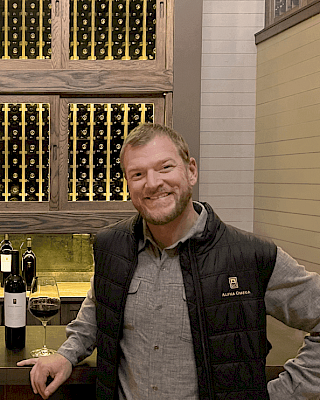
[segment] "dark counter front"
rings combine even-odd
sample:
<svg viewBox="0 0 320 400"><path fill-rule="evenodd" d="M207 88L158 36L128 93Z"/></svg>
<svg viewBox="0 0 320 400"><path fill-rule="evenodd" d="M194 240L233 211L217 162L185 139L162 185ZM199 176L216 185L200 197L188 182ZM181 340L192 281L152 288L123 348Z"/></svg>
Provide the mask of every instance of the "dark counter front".
<svg viewBox="0 0 320 400"><path fill-rule="evenodd" d="M19 360L30 358L30 351L43 345L44 329L42 326L26 326L26 347L20 351L11 351L6 349L5 344L5 329L2 325L0 328L0 340L2 344L0 352L0 400L38 400L42 398L38 395L34 394L31 387L29 374L32 367L17 367L16 364ZM74 368L71 376L50 398L50 400L68 400L91 399L95 399L96 357L96 350L92 355L79 364ZM47 326L47 346L56 349L65 341L65 326ZM267 380L273 379L284 370L282 366L268 366L266 369Z"/></svg>
<svg viewBox="0 0 320 400"><path fill-rule="evenodd" d="M21 360L30 358L30 351L34 349L42 346L44 337L44 328L41 326L26 326L26 344L25 348L19 351L14 351L8 350L5 346L5 328L1 325L0 330L0 400L38 400L42 398L38 395L34 394L31 387L29 374L32 367L17 367L16 363ZM68 380L59 388L55 394L50 397L50 400L93 399L95 395L96 359L96 351L93 354L74 368L72 374ZM47 326L47 346L56 349L66 340L65 330L65 326Z"/></svg>

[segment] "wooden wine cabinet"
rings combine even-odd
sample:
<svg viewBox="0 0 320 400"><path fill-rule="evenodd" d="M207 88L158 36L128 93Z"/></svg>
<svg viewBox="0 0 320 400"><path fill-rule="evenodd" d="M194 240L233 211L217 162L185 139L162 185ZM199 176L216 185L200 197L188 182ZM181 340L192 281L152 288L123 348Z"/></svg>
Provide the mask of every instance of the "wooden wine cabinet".
<svg viewBox="0 0 320 400"><path fill-rule="evenodd" d="M48 233L65 232L94 233L104 223L113 222L134 212L119 163L119 152L123 140L133 127L144 122L172 123L173 69L173 28L174 0L2 0L0 7L0 16L3 28L0 34L0 146L0 158L2 167L0 171L0 230L4 233Z"/></svg>

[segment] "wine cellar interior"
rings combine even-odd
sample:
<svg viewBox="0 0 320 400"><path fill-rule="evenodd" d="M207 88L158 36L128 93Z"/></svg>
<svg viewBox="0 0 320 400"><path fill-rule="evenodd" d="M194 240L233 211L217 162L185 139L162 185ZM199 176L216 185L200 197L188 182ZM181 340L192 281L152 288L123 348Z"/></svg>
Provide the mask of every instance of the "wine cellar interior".
<svg viewBox="0 0 320 400"><path fill-rule="evenodd" d="M24 252L27 237L32 237L32 247L37 256L37 273L53 273L61 281L89 281L93 271L92 243L95 232L102 227L134 213L127 187L119 162L119 155L123 140L134 127L143 122L164 123L179 130L179 125L184 124L184 129L197 152L199 136L194 134L193 124L199 122L198 112L191 122L185 117L201 106L199 99L190 104L186 92L193 94L196 80L181 79L187 73L200 75L200 62L196 70L187 68L183 56L176 57L177 50L186 56L190 49L201 51L201 35L195 27L192 40L185 36L186 28L185 19L194 20L195 10L174 4L174 0L2 0L0 4L0 153L0 239L7 233L14 248ZM197 5L198 15L201 19L202 6ZM189 60L190 66L197 61ZM197 87L200 93L200 78Z"/></svg>

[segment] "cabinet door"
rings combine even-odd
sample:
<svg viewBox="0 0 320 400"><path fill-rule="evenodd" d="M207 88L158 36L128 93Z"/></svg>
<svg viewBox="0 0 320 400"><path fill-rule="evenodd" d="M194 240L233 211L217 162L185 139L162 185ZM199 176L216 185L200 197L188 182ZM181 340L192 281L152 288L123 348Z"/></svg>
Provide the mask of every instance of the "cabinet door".
<svg viewBox="0 0 320 400"><path fill-rule="evenodd" d="M61 23L60 6L59 1L51 0L1 0L0 5L0 26L2 26L0 33L0 70L24 70L28 69L45 70L61 67Z"/></svg>
<svg viewBox="0 0 320 400"><path fill-rule="evenodd" d="M51 96L0 96L0 146L1 150L0 155L1 166L0 173L0 209L21 211L23 206L23 211L40 210L46 211L55 206L52 201L58 191L56 186L57 162L55 158L57 143L57 132L51 121L51 115L57 113L57 97Z"/></svg>
<svg viewBox="0 0 320 400"><path fill-rule="evenodd" d="M61 304L61 325L66 325L76 318L81 306L81 302L68 302L70 303L65 303Z"/></svg>
<svg viewBox="0 0 320 400"><path fill-rule="evenodd" d="M1 0L0 5L0 70L6 71L0 78L0 93L70 93L119 93L124 91L122 85L125 77L127 94L139 91L172 91L173 87L173 0L22 0Z"/></svg>
<svg viewBox="0 0 320 400"><path fill-rule="evenodd" d="M58 208L72 210L111 210L115 207L120 210L132 210L127 184L120 166L120 152L123 141L130 131L141 123L148 122L164 123L164 97L116 98L71 98L62 100L60 116L61 125L60 132L60 189L59 196L60 204Z"/></svg>

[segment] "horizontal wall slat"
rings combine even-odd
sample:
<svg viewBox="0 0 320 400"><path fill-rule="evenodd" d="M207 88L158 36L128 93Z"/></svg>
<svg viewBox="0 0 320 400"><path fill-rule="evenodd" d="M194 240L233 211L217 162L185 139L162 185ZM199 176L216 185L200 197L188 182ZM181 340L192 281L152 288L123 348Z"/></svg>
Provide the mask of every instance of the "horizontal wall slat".
<svg viewBox="0 0 320 400"><path fill-rule="evenodd" d="M295 81L296 77L306 76L310 75L315 74L319 71L318 67L320 58L317 54L313 59L308 59L298 64L284 70L278 71L277 73L260 76L259 73L259 67L257 70L257 80L258 78L257 87L257 92L265 88L276 86L288 82ZM301 70L304 72L300 75Z"/></svg>
<svg viewBox="0 0 320 400"><path fill-rule="evenodd" d="M270 116L262 117L258 117L256 121L256 129L259 130L264 128L267 126L269 129L278 126L287 127L287 129L297 123L305 123L311 121L320 121L320 103L316 103L307 107L299 108L293 108L289 111L284 112L280 113L276 113L277 109L273 110L276 112ZM319 101L319 98L314 100Z"/></svg>
<svg viewBox="0 0 320 400"><path fill-rule="evenodd" d="M259 183L255 183L254 190L255 196L268 197L280 198L297 199L314 200L319 201L320 197L320 186L318 185L289 184L277 184Z"/></svg>
<svg viewBox="0 0 320 400"><path fill-rule="evenodd" d="M299 243L305 245L305 246L316 247L320 245L320 232L316 232L288 227L274 225L264 222L255 221L254 225L256 234L261 235L265 237L272 238L280 240L285 240L294 244Z"/></svg>
<svg viewBox="0 0 320 400"><path fill-rule="evenodd" d="M274 92L275 97L267 99L263 102L261 97L261 93L258 95L260 103L257 108L257 118L273 115L280 113L287 112L291 110L302 109L319 103L320 83L320 74L317 74L317 78L313 75L308 77L310 90L306 90L306 87L301 87L301 89L297 94L289 95L285 92L281 93L278 90L278 94ZM305 81L303 83L308 86ZM291 86L293 87L296 85L292 84Z"/></svg>
<svg viewBox="0 0 320 400"><path fill-rule="evenodd" d="M228 27L230 26L222 27L207 27L203 26L202 33L203 40L235 40L235 38L240 41L243 40L248 40L248 36L254 38L254 35L259 27L257 24L256 26L244 27Z"/></svg>
<svg viewBox="0 0 320 400"><path fill-rule="evenodd" d="M226 66L222 68L220 67L201 67L202 75L202 80L211 79L215 76L215 79L250 79L255 78L256 74L256 67L252 66L240 67Z"/></svg>
<svg viewBox="0 0 320 400"><path fill-rule="evenodd" d="M238 52L244 54L256 54L256 47L253 41L245 40L239 42L234 40L227 41L223 40L216 41L212 40L203 40L202 49L202 54L232 54Z"/></svg>
<svg viewBox="0 0 320 400"><path fill-rule="evenodd" d="M320 226L320 216L314 216L297 214L293 214L281 212L255 209L254 213L256 221L268 221L270 224L283 226L306 230L314 231L315 232L319 232Z"/></svg>
<svg viewBox="0 0 320 400"><path fill-rule="evenodd" d="M213 67L220 66L231 65L235 67L251 67L256 66L256 54L202 54L202 67Z"/></svg>
<svg viewBox="0 0 320 400"><path fill-rule="evenodd" d="M229 208L233 209L240 208L249 208L253 209L254 200L254 196L221 196L217 193L216 195L207 196L203 197L202 201L206 201L208 202L212 205L214 209L217 208Z"/></svg>
<svg viewBox="0 0 320 400"><path fill-rule="evenodd" d="M219 208L215 207L215 211L220 218L224 221L239 221L237 222L244 221L252 221L253 215L253 210L249 208L239 208L235 209L227 208Z"/></svg>
<svg viewBox="0 0 320 400"><path fill-rule="evenodd" d="M319 153L309 153L307 154L301 154L285 155L262 157L256 158L255 162L255 166L257 170L266 169L278 169L297 168L297 166L301 166L301 168L320 168L320 160Z"/></svg>
<svg viewBox="0 0 320 400"><path fill-rule="evenodd" d="M200 195L203 196L210 195L213 193L218 193L223 196L231 195L232 196L236 196L241 195L239 196L248 195L253 195L254 193L254 187L253 183L251 184L227 184L229 183L221 184L209 184L203 183L205 184L201 184L200 191Z"/></svg>
<svg viewBox="0 0 320 400"><path fill-rule="evenodd" d="M317 152L319 155L320 147L320 136L316 136L312 137L306 138L305 137L293 140L283 141L272 143L256 144L255 151L256 157L262 157L282 155L295 154L309 153L313 153ZM320 113L320 107L319 110ZM303 167L303 165L300 166Z"/></svg>
<svg viewBox="0 0 320 400"><path fill-rule="evenodd" d="M258 106L259 114L262 115L266 114L265 110L265 106L268 106L268 104L264 104L273 101L281 100L291 96L299 95L303 93L313 91L320 87L320 71L314 73L310 75L300 77L292 81L287 82L273 86L263 87L258 87L257 94L258 92Z"/></svg>
<svg viewBox="0 0 320 400"><path fill-rule="evenodd" d="M208 145L209 144L215 145L218 144L247 144L251 145L255 143L254 141L254 137L251 132L235 132L233 131L229 132L223 131L225 132L211 132L203 131L200 140L200 144Z"/></svg>
<svg viewBox="0 0 320 400"><path fill-rule="evenodd" d="M319 201L315 200L297 199L283 198L279 198L265 197L255 196L255 209L282 212L287 212L295 214L301 213L303 209L303 214L318 216L320 216L320 210Z"/></svg>
<svg viewBox="0 0 320 400"><path fill-rule="evenodd" d="M207 145L201 147L201 157L250 157L254 155L254 146L244 145L230 145Z"/></svg>
<svg viewBox="0 0 320 400"><path fill-rule="evenodd" d="M215 105L219 106L223 105L236 106L255 106L255 97L250 93L230 93L202 93L202 101L203 105Z"/></svg>
<svg viewBox="0 0 320 400"><path fill-rule="evenodd" d="M254 176L254 171L223 171L200 171L200 178L202 183L224 183L228 182L229 184L236 183L252 183Z"/></svg>
<svg viewBox="0 0 320 400"><path fill-rule="evenodd" d="M316 55L317 55L317 51L320 45L320 33L318 39L306 42L302 47L297 47L289 51L287 50L282 54L268 61L262 62L259 57L259 77L271 75L274 73L277 73L281 71L287 70L292 67L307 60L313 60Z"/></svg>
<svg viewBox="0 0 320 400"><path fill-rule="evenodd" d="M232 171L237 170L253 170L254 166L254 157L246 158L215 158L210 157L206 158L201 158L200 165L200 171L207 171L224 170L228 170Z"/></svg>
<svg viewBox="0 0 320 400"><path fill-rule="evenodd" d="M277 170L255 170L255 183L265 183L288 184L315 184L320 185L320 168L305 169L301 168L302 169ZM318 204L319 210L320 212L320 204Z"/></svg>
<svg viewBox="0 0 320 400"><path fill-rule="evenodd" d="M265 129L260 129L256 137L256 144L262 143L266 143L280 141L284 140L297 139L297 138L314 136L318 134L319 128L319 120L314 120L316 121L311 121L302 123L298 123L290 127L290 129L285 129L281 126L270 128L266 127Z"/></svg>
<svg viewBox="0 0 320 400"><path fill-rule="evenodd" d="M202 89L202 93L208 93L212 92L219 93L236 93L234 92L243 93L248 93L255 94L255 79L235 79L231 80L221 79L209 79L203 80Z"/></svg>
<svg viewBox="0 0 320 400"><path fill-rule="evenodd" d="M206 105L208 106L203 105L201 111L201 117L204 119L209 118L207 119L220 118L254 118L255 112L255 106L248 105L240 106L232 106Z"/></svg>

